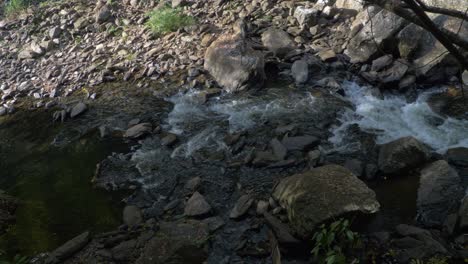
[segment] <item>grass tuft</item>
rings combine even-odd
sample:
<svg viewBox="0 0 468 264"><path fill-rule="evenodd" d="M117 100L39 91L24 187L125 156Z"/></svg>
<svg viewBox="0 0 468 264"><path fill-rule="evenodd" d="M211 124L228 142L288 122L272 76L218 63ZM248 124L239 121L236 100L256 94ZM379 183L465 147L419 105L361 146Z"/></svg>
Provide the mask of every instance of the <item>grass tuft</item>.
<svg viewBox="0 0 468 264"><path fill-rule="evenodd" d="M10 0L5 2L5 7L4 11L6 16L12 16L22 12L22 11L26 9L30 6L31 2L30 0Z"/></svg>
<svg viewBox="0 0 468 264"><path fill-rule="evenodd" d="M149 13L149 19L146 24L152 31L154 33L158 35L164 34L176 31L181 28L187 26L191 25L195 23L195 19L182 13L180 9L174 9L169 7L165 7L160 9L155 10Z"/></svg>

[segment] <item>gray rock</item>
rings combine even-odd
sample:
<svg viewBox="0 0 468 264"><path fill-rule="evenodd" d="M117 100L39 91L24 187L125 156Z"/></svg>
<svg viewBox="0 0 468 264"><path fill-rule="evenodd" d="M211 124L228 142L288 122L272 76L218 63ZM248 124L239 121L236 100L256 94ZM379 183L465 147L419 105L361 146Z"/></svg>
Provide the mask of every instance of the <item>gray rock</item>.
<svg viewBox="0 0 468 264"><path fill-rule="evenodd" d="M193 192L197 190L200 186L201 182L201 178L197 176L193 178L188 181L187 182L184 186L185 189L190 191Z"/></svg>
<svg viewBox="0 0 468 264"><path fill-rule="evenodd" d="M62 263L63 261L64 260L71 256L78 251L88 244L89 240L90 240L90 236L89 232L86 232L72 239L53 251L46 260L45 263L48 264Z"/></svg>
<svg viewBox="0 0 468 264"><path fill-rule="evenodd" d="M186 5L187 5L188 2L185 0L172 0L171 4L173 9L174 8L180 7Z"/></svg>
<svg viewBox="0 0 468 264"><path fill-rule="evenodd" d="M49 31L49 35L50 39L54 39L59 37L61 33L61 28L57 26L52 28Z"/></svg>
<svg viewBox="0 0 468 264"><path fill-rule="evenodd" d="M275 138L270 141L270 147L272 148L273 152L274 155L280 160L284 160L287 154L287 150L283 145L278 139Z"/></svg>
<svg viewBox="0 0 468 264"><path fill-rule="evenodd" d="M138 207L131 205L130 206L126 206L123 211L123 222L130 227L136 226L142 223L143 219L142 213L140 209Z"/></svg>
<svg viewBox="0 0 468 264"><path fill-rule="evenodd" d="M95 19L98 24L103 23L109 21L112 16L110 9L108 5L103 5L98 11L96 14Z"/></svg>
<svg viewBox="0 0 468 264"><path fill-rule="evenodd" d="M390 65L393 61L393 56L391 55L385 55L376 59L372 62L371 71L379 71L385 68Z"/></svg>
<svg viewBox="0 0 468 264"><path fill-rule="evenodd" d="M3 116L7 114L7 109L5 107L1 106L0 107L0 116Z"/></svg>
<svg viewBox="0 0 468 264"><path fill-rule="evenodd" d="M177 140L177 136L175 134L169 133L161 139L161 145L164 146L170 147L170 146L174 145L174 144Z"/></svg>
<svg viewBox="0 0 468 264"><path fill-rule="evenodd" d="M70 116L72 118L74 118L82 114L88 110L86 109L88 109L86 104L82 102L81 102L77 104L71 109Z"/></svg>
<svg viewBox="0 0 468 264"><path fill-rule="evenodd" d="M223 35L210 45L205 54L204 67L227 92L237 92L254 87L258 88L262 86L265 79L264 64L265 66L263 55L261 52L254 50L247 44L247 40L237 33L236 35Z"/></svg>
<svg viewBox="0 0 468 264"><path fill-rule="evenodd" d="M199 192L195 192L187 202L184 212L185 216L199 216L207 214L211 211L211 207L205 199Z"/></svg>
<svg viewBox="0 0 468 264"><path fill-rule="evenodd" d="M428 165L421 171L420 184L418 191L417 201L418 213L418 220L428 226L442 226L447 216L451 213L457 211L459 202L463 195L463 190L461 186L461 180L457 172L444 160L439 160Z"/></svg>
<svg viewBox="0 0 468 264"><path fill-rule="evenodd" d="M301 27L310 27L315 25L316 23L316 17L318 12L316 9L303 7L304 6L299 6L295 9L294 16Z"/></svg>
<svg viewBox="0 0 468 264"><path fill-rule="evenodd" d="M284 146L288 151L296 151L294 150L303 151L307 151L316 146L320 143L319 139L313 136L299 136L295 137L287 137L283 138L282 143Z"/></svg>
<svg viewBox="0 0 468 264"><path fill-rule="evenodd" d="M325 49L318 52L317 55L322 61L326 62L330 62L337 59L336 55L337 56L335 52L331 49Z"/></svg>
<svg viewBox="0 0 468 264"><path fill-rule="evenodd" d="M432 256L436 254L447 254L447 251L443 245L435 239L429 231L416 227L402 224L397 226L396 230L398 234L404 237L403 239L396 240L397 245L402 249L396 252L396 257L399 263L406 263L412 259L423 259Z"/></svg>
<svg viewBox="0 0 468 264"><path fill-rule="evenodd" d="M308 157L310 166L312 167L316 167L321 161L321 155L322 157L320 150L316 149L318 150L313 150L308 153Z"/></svg>
<svg viewBox="0 0 468 264"><path fill-rule="evenodd" d="M366 62L379 52L379 48L377 45L382 45L387 40L392 37L402 29L407 23L404 19L386 10L382 10L372 17L372 23L366 21L362 21L363 27L350 41L345 52L346 55L350 57L352 63L359 63ZM366 19L364 15L362 19ZM360 12L366 12L365 10Z"/></svg>
<svg viewBox="0 0 468 264"><path fill-rule="evenodd" d="M267 223L272 229L277 237L279 242L284 243L299 243L299 240L294 237L291 233L290 228L285 224L284 224L278 219L274 216L266 212L264 214L265 219Z"/></svg>
<svg viewBox="0 0 468 264"><path fill-rule="evenodd" d="M120 261L127 261L131 258L132 254L136 247L137 243L138 242L134 239L126 241L125 241L116 246L111 249L111 252L113 259Z"/></svg>
<svg viewBox="0 0 468 264"><path fill-rule="evenodd" d="M468 70L465 70L462 75L462 79L464 84L468 86Z"/></svg>
<svg viewBox="0 0 468 264"><path fill-rule="evenodd" d="M279 57L283 57L287 54L294 49L295 45L293 41L290 37L288 33L280 29L274 28L270 28L262 33L261 39L263 44L268 50L272 51L275 55Z"/></svg>
<svg viewBox="0 0 468 264"><path fill-rule="evenodd" d="M266 166L277 161L278 160L277 156L272 153L268 151L256 151L255 154L254 158L252 162L252 165L259 167L264 166Z"/></svg>
<svg viewBox="0 0 468 264"><path fill-rule="evenodd" d="M447 150L446 155L448 162L456 166L464 167L468 167L468 148L460 147L456 147L458 148L454 148Z"/></svg>
<svg viewBox="0 0 468 264"><path fill-rule="evenodd" d="M269 207L269 202L267 201L261 200L257 202L257 204L256 211L257 215L262 215L266 212L268 211Z"/></svg>
<svg viewBox="0 0 468 264"><path fill-rule="evenodd" d="M242 195L236 203L234 207L231 211L229 217L235 219L239 218L246 214L253 202L253 199L248 195Z"/></svg>
<svg viewBox="0 0 468 264"><path fill-rule="evenodd" d="M381 171L387 174L393 174L403 172L406 170L414 168L419 166L423 164L429 159L430 155L428 148L413 137L404 137L388 143L381 146L380 149L378 161L378 166Z"/></svg>
<svg viewBox="0 0 468 264"><path fill-rule="evenodd" d="M304 60L298 60L294 62L291 69L291 73L297 85L298 84L303 84L307 82L309 77L309 71L307 62Z"/></svg>
<svg viewBox="0 0 468 264"><path fill-rule="evenodd" d="M468 196L465 196L461 203L461 205L458 213L459 221L459 226L462 230L466 230L468 227Z"/></svg>
<svg viewBox="0 0 468 264"><path fill-rule="evenodd" d="M158 234L147 243L145 245L141 255L135 263L140 264L171 263L184 263L203 264L208 255L207 249L204 245L209 239L209 228L205 223L192 220L187 221L169 222L161 222L159 225L159 229Z"/></svg>
<svg viewBox="0 0 468 264"><path fill-rule="evenodd" d="M387 83L399 81L404 77L407 72L409 68L407 63L404 63L398 60L394 62L393 62L392 66L388 69L378 74L379 80L383 83Z"/></svg>
<svg viewBox="0 0 468 264"><path fill-rule="evenodd" d="M151 133L152 131L152 125L149 123L141 123L136 125L135 125L126 130L125 134L124 132L124 137L136 139Z"/></svg>
<svg viewBox="0 0 468 264"><path fill-rule="evenodd" d="M281 180L274 190L273 196L283 207L287 209L290 224L296 233L302 237L307 237L312 234L317 225L327 220L335 218L353 212L359 212L365 214L371 214L377 212L380 207L374 192L348 170L343 167L336 165L328 165L313 169L303 174L297 174Z"/></svg>

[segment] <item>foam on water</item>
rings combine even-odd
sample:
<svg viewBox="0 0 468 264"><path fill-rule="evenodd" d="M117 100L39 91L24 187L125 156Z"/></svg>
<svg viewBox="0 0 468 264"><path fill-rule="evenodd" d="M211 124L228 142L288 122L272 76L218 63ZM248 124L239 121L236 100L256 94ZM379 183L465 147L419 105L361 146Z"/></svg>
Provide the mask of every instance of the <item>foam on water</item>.
<svg viewBox="0 0 468 264"><path fill-rule="evenodd" d="M430 95L441 91L441 89L429 91L421 94L415 102L407 103L406 99L402 96L386 96L382 99L376 97L371 94L369 88L361 86L353 82L348 82L344 84L347 99L355 106L355 109L347 109L339 118L340 124L332 129L333 136L328 140L335 145L336 150L352 149L356 146L354 142L347 142L346 129L351 125L356 124L364 131L373 133L377 135L377 144L383 144L402 137L412 136L430 146L439 153L444 153L447 149L455 147L468 147L468 120L459 120L451 118L445 118L433 112L426 102Z"/></svg>

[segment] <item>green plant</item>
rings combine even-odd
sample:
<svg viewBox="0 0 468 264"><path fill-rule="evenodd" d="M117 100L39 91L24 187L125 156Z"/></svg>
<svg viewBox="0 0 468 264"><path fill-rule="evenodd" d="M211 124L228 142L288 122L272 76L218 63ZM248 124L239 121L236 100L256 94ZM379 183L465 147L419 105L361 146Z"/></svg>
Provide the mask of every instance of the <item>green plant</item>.
<svg viewBox="0 0 468 264"><path fill-rule="evenodd" d="M16 255L11 261L0 261L0 264L28 264L29 262L29 258L25 256Z"/></svg>
<svg viewBox="0 0 468 264"><path fill-rule="evenodd" d="M29 7L31 3L30 0L10 0L6 2L5 3L5 12L6 16L11 16L15 14L17 14Z"/></svg>
<svg viewBox="0 0 468 264"><path fill-rule="evenodd" d="M195 23L195 19L182 13L180 9L174 9L169 7L165 7L160 9L157 9L149 13L149 19L146 24L155 34L163 34L175 31L182 27L191 25Z"/></svg>
<svg viewBox="0 0 468 264"><path fill-rule="evenodd" d="M312 251L313 257L321 263L330 264L338 264L357 263L357 260L348 261L345 254L347 250L355 248L359 241L359 237L358 233L351 231L349 221L345 219L340 219L327 226L323 223L314 235L312 239L315 244Z"/></svg>

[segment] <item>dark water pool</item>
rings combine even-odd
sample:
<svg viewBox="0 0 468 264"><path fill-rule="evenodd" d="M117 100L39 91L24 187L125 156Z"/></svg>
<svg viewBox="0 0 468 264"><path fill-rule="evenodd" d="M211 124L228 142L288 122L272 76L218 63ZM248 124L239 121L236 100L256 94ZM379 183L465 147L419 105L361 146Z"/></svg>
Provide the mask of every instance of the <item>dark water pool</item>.
<svg viewBox="0 0 468 264"><path fill-rule="evenodd" d="M21 202L16 215L17 219L15 225L11 226L7 233L0 237L0 248L5 259L17 254L31 256L40 252L51 250L73 237L87 230L94 232L100 232L112 229L119 225L121 220L121 206L119 195L114 193L108 193L93 188L90 181L94 174L96 164L113 152L123 152L129 147L120 140L102 140L95 132L79 137L75 137L70 143L60 146L51 146L54 136L71 127L64 124L52 124L50 120L50 113L36 113L29 117L19 115L10 120L0 118L0 189L5 190L9 194L18 198Z"/></svg>

